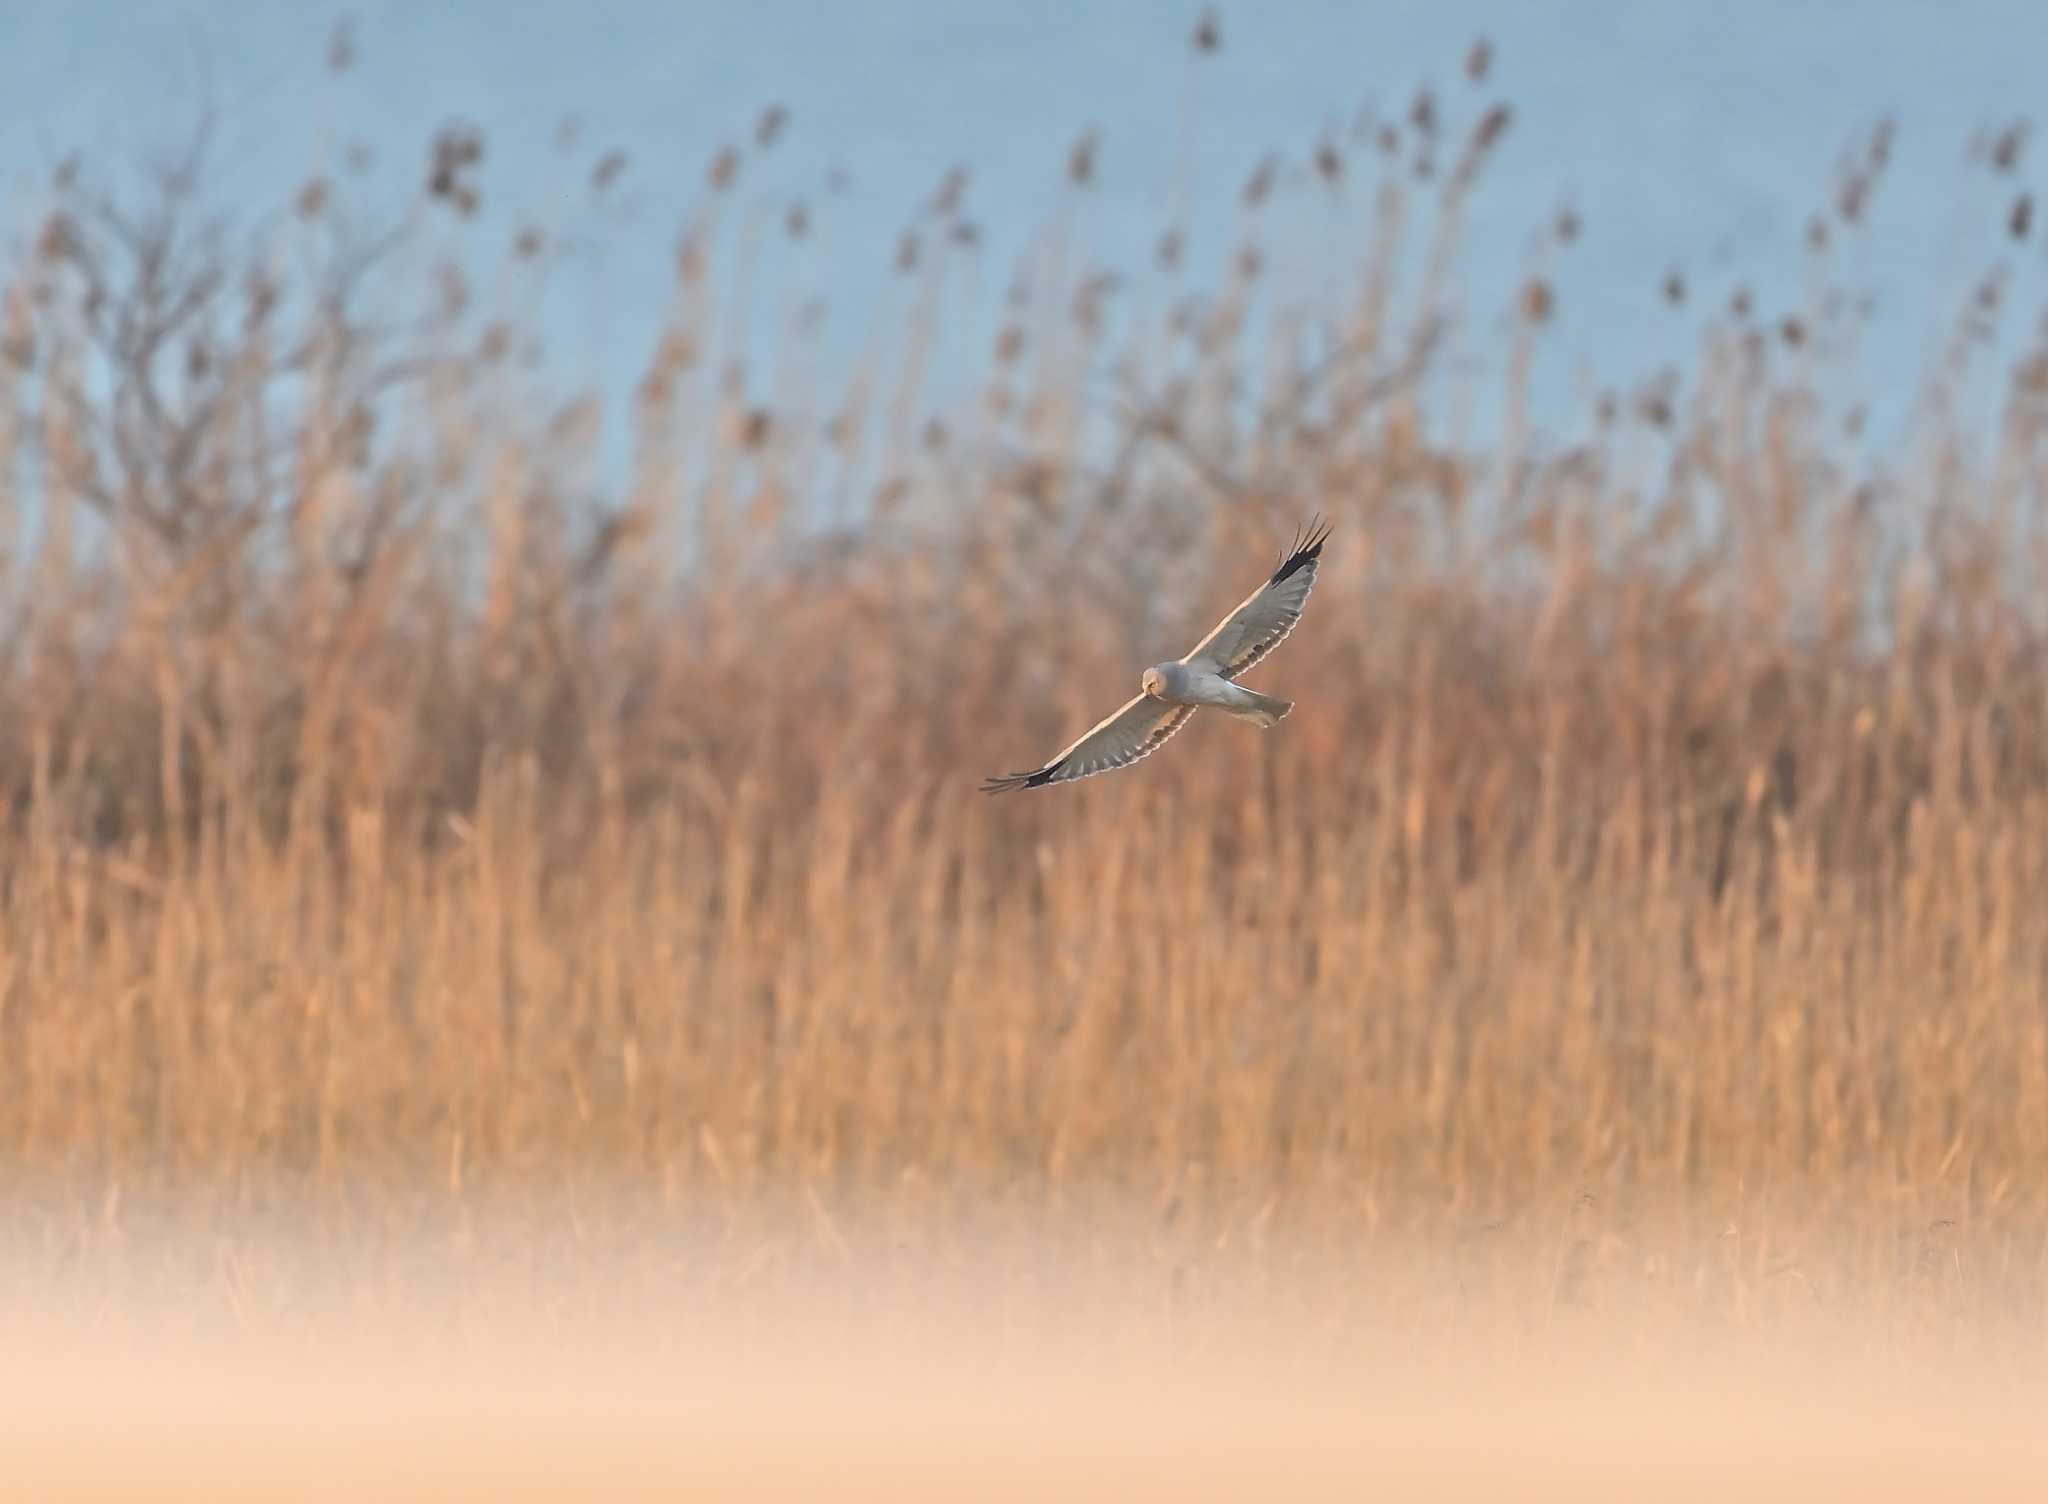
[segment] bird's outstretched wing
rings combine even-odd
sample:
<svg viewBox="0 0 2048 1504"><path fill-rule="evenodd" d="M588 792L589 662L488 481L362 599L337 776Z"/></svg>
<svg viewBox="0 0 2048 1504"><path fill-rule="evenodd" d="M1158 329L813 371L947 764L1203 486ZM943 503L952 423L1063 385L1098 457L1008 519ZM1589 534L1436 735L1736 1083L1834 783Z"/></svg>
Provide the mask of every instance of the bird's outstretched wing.
<svg viewBox="0 0 2048 1504"><path fill-rule="evenodd" d="M1329 526L1312 520L1269 579L1214 628L1181 662L1232 680L1266 656L1288 636L1299 621L1315 581L1320 554L1330 532Z"/></svg>
<svg viewBox="0 0 2048 1504"><path fill-rule="evenodd" d="M1049 762L1033 772L991 777L980 786L987 793L1046 786L1126 767L1153 752L1190 718L1197 706L1169 704L1141 693L1091 729Z"/></svg>

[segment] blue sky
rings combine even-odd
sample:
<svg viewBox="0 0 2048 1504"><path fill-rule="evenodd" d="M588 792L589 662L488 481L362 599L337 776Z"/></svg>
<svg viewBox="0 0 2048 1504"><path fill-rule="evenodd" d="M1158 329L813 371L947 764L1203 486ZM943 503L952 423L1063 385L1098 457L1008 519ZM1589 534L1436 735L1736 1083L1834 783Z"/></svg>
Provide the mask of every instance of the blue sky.
<svg viewBox="0 0 2048 1504"><path fill-rule="evenodd" d="M720 141L744 140L763 105L786 104L792 125L765 171L781 192L814 198L833 164L848 168L853 185L835 210L832 266L765 265L762 276L812 276L833 300L842 349L854 348L900 229L954 162L972 167L969 203L1000 269L1050 212L1066 144L1086 125L1102 131L1101 253L1112 263L1143 266L1173 160L1193 4L956 4L596 0L574 5L521 0L365 1L343 10L294 4L72 1L13 8L0 61L0 176L26 224L49 166L72 149L106 162L176 133L209 100L221 113L212 189L227 206L275 206L306 173L322 139L325 41L338 15L352 16L358 61L333 97L335 138L360 138L379 154L394 209L418 173L428 135L451 116L476 120L491 139L486 186L501 229L549 193L557 123L580 114L590 149L628 152L636 216L616 233L604 322L556 310L571 377L622 392L644 362L678 228ZM1465 47L1482 33L1495 44L1494 89L1516 107L1515 125L1476 206L1464 271L1478 294L1507 296L1529 235L1568 193L1586 220L1585 240L1559 274L1561 322L1538 373L1542 411L1569 426L1585 370L1616 380L1685 350L1688 322L1659 306L1656 267L1678 262L1704 297L1747 282L1767 311L1797 303L1800 226L1827 197L1832 163L1856 131L1883 113L1900 123L1895 169L1879 201L1868 270L1884 311L1868 364L1878 403L1898 402L1933 333L1989 262L2011 252L2016 298L2031 324L2043 288L2041 241L2009 249L1996 233L2014 185L1957 177L1967 137L2037 105L2048 30L2036 0L1693 3L1689 0L1282 1L1220 8L1224 45L1202 79L1197 248L1219 254L1240 183L1269 148L1304 159L1320 130L1349 121L1367 100L1400 110L1423 81L1455 96ZM1005 277L994 270L980 296L996 305Z"/></svg>

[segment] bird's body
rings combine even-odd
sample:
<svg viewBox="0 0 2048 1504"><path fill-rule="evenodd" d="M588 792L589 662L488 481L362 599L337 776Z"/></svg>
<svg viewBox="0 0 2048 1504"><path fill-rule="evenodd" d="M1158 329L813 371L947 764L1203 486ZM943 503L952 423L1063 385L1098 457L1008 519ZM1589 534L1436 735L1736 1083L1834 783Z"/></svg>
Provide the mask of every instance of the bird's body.
<svg viewBox="0 0 2048 1504"><path fill-rule="evenodd" d="M1299 620L1312 586L1329 528L1310 525L1271 577L1183 658L1153 665L1142 676L1140 693L1042 767L1032 772L990 778L981 786L989 793L1044 786L1125 767L1156 750L1199 708L1216 708L1267 729L1293 709L1293 701L1262 694L1235 683L1235 679L1279 645Z"/></svg>
<svg viewBox="0 0 2048 1504"><path fill-rule="evenodd" d="M1215 708L1270 728L1292 708L1292 702L1249 690L1212 671L1177 660L1159 664L1148 670L1140 683L1144 694L1170 705Z"/></svg>

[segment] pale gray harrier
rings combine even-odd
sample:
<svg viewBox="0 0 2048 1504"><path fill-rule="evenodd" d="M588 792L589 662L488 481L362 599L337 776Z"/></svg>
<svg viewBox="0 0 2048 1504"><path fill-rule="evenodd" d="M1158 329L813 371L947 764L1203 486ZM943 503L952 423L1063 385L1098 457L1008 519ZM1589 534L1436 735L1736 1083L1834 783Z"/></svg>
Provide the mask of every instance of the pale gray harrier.
<svg viewBox="0 0 2048 1504"><path fill-rule="evenodd" d="M1143 672L1141 692L1038 770L986 779L981 788L990 793L1047 786L1125 767L1155 751L1200 708L1207 705L1271 728L1293 708L1293 702L1253 691L1231 682L1277 647L1297 625L1313 585L1329 528L1312 521L1268 580L1181 659L1155 665Z"/></svg>

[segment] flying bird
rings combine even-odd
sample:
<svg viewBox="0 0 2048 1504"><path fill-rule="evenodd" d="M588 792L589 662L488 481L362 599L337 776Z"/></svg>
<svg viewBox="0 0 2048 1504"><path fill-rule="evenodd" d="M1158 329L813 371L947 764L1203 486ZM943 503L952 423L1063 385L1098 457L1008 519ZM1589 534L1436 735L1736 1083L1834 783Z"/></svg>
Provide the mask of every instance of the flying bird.
<svg viewBox="0 0 2048 1504"><path fill-rule="evenodd" d="M1273 574L1184 657L1145 669L1140 693L1035 771L987 778L980 787L987 793L1048 786L1126 767L1155 751L1202 706L1214 707L1268 729L1293 709L1293 701L1259 693L1232 682L1281 644L1298 623L1313 586L1329 527L1312 521L1286 554Z"/></svg>

